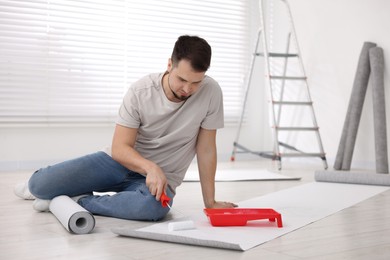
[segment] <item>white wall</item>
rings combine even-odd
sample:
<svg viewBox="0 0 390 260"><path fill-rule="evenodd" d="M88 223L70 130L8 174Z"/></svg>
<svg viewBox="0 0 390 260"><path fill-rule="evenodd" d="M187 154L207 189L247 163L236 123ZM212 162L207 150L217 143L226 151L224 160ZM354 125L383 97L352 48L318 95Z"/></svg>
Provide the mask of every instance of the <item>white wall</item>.
<svg viewBox="0 0 390 260"><path fill-rule="evenodd" d="M331 166L336 154L350 95L359 54L364 41L370 41L375 42L384 49L385 57L385 65L389 64L390 38L388 34L390 30L390 2L385 0L340 0L336 1L314 0L290 0L304 63L311 87L311 91L325 149ZM95 151L110 144L114 126L74 127L53 127L17 127L0 128L0 170L35 168L45 164L63 160ZM251 87L248 105L248 122L242 129L240 143L256 150L268 150L272 148L268 121L267 100L263 84L263 70L261 64L257 64L254 83ZM353 160L354 165L367 165L373 168L375 159L372 114L371 87L369 87L360 127ZM219 161L229 160L232 149L232 144L236 134L236 127L228 126L219 131L218 140ZM386 67L385 78L386 97L389 101L389 73L390 69ZM256 155L244 158L257 159ZM386 113L389 122L390 113ZM245 157L239 154L238 159Z"/></svg>
<svg viewBox="0 0 390 260"><path fill-rule="evenodd" d="M103 148L110 142L113 130L113 126L99 127L53 127L26 127L0 128L0 171L10 170L33 169L49 164L93 152Z"/></svg>
<svg viewBox="0 0 390 260"><path fill-rule="evenodd" d="M390 2L385 0L341 0L335 1L313 0L309 1L301 0L291 0L290 5L293 13L303 58L308 76L312 94L324 144L328 157L331 161L335 158L341 133L345 118L359 56L364 42L369 41L377 43L384 50L385 62L385 89L387 102L386 106L388 112L390 102L389 96L390 46L390 18L388 14L390 10ZM371 86L369 86L358 133L353 160L353 167L360 167L364 165L371 168L375 167L375 159L373 125L373 116ZM387 122L389 123L390 112L387 113ZM386 136L390 137L389 126Z"/></svg>

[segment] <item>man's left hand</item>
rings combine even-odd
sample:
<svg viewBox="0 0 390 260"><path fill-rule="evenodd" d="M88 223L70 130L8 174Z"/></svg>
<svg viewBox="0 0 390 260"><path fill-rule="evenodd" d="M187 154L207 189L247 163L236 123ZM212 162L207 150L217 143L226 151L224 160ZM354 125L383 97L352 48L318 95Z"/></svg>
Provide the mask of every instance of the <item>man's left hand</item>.
<svg viewBox="0 0 390 260"><path fill-rule="evenodd" d="M215 201L213 205L209 208L232 208L237 207L239 206L233 203L229 202L227 202Z"/></svg>

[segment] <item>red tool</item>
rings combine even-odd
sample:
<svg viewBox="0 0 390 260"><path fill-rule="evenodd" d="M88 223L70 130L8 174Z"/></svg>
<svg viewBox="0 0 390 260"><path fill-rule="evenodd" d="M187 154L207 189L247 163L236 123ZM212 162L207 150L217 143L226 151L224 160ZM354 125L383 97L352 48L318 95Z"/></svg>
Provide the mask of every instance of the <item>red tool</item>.
<svg viewBox="0 0 390 260"><path fill-rule="evenodd" d="M247 223L247 221L264 219L268 219L269 221L273 222L277 221L277 225L279 228L283 227L281 214L272 209L260 208L227 208L225 209L204 209L204 212L207 216L212 226L245 226Z"/></svg>
<svg viewBox="0 0 390 260"><path fill-rule="evenodd" d="M169 204L170 198L165 194L167 193L163 192L160 198L161 203L163 207L167 207L171 208Z"/></svg>

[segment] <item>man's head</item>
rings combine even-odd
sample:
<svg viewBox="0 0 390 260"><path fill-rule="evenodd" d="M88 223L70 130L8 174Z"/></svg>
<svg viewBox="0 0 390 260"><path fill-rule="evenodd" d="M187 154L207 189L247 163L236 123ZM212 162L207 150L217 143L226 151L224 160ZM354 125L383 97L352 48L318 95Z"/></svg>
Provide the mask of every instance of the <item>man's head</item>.
<svg viewBox="0 0 390 260"><path fill-rule="evenodd" d="M207 71L210 65L212 51L210 46L207 41L197 36L192 36L184 35L179 37L175 44L171 57L172 64L175 68L182 59L189 61L194 71L199 72L203 72Z"/></svg>
<svg viewBox="0 0 390 260"><path fill-rule="evenodd" d="M164 86L166 95L171 101L178 102L186 100L200 88L201 83L205 76L205 74L210 65L211 55L211 47L205 40L196 36L189 36L180 36L175 44L172 55L168 62L167 70L168 74L166 74Z"/></svg>

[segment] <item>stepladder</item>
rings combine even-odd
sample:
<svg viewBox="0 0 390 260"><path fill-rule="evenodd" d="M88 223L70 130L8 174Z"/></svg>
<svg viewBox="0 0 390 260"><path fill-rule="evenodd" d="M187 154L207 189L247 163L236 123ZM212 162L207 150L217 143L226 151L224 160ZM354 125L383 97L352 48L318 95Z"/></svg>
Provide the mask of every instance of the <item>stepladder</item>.
<svg viewBox="0 0 390 260"><path fill-rule="evenodd" d="M325 170L328 166L315 113L307 76L305 71L289 4L286 0L259 0L260 27L257 33L248 74L240 119L231 157L231 161L234 161L237 153L249 153L277 161L278 169L282 169L282 158L303 158L316 157L321 159ZM264 85L267 89L269 100L269 113L273 143L273 148L271 152L255 151L249 148L244 144L239 142L242 126L245 116L245 109L254 75L264 75ZM255 71L256 62L262 62L264 67L264 73Z"/></svg>

